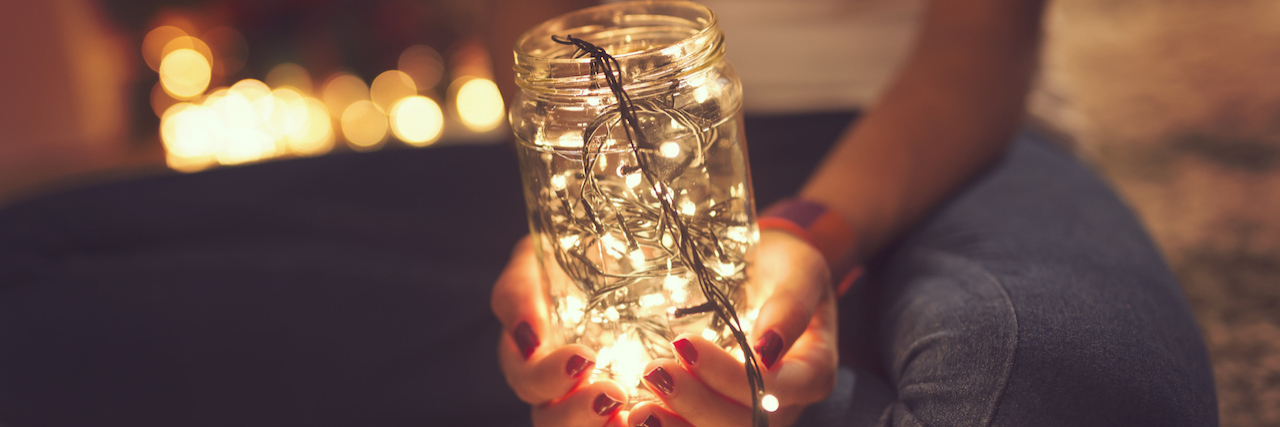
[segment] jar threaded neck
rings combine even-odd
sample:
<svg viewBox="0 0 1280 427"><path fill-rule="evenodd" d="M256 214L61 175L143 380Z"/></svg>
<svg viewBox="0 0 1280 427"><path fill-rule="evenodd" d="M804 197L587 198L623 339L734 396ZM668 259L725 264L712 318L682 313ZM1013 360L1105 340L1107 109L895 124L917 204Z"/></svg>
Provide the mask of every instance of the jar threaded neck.
<svg viewBox="0 0 1280 427"><path fill-rule="evenodd" d="M652 1L610 4L587 8L551 19L523 34L515 44L515 59L516 83L525 91L540 97L608 97L609 91L591 71L590 57L574 58L575 48L553 42L551 36L573 35L605 49L619 62L625 89L634 97L640 98L663 88L665 83L706 69L722 59L724 52L723 35L711 10L696 3L677 0L656 0Z"/></svg>

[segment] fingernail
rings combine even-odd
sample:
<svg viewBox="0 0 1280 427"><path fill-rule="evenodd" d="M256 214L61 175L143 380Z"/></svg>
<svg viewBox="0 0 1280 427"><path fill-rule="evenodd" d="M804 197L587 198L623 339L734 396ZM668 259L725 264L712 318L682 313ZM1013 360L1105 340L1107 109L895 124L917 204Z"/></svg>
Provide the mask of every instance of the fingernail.
<svg viewBox="0 0 1280 427"><path fill-rule="evenodd" d="M783 342L780 336L775 332L771 330L763 335L756 343L756 351L760 356L762 361L767 369L771 368L777 360L783 347Z"/></svg>
<svg viewBox="0 0 1280 427"><path fill-rule="evenodd" d="M600 393L594 401L592 407L594 412L601 416L608 415L615 411L620 407L622 402L613 399L605 393Z"/></svg>
<svg viewBox="0 0 1280 427"><path fill-rule="evenodd" d="M673 343L674 348L681 358L691 365L696 363L698 356L697 351L691 342L687 339L682 338L674 342Z"/></svg>
<svg viewBox="0 0 1280 427"><path fill-rule="evenodd" d="M589 370L595 363L577 355L573 355L566 364L565 370L568 375L574 378L578 377L583 373Z"/></svg>
<svg viewBox="0 0 1280 427"><path fill-rule="evenodd" d="M540 341L537 336L532 330L531 326L526 322L522 322L513 330L513 336L518 346L523 358L527 359L536 349L539 345Z"/></svg>
<svg viewBox="0 0 1280 427"><path fill-rule="evenodd" d="M637 425L636 427L662 427L662 423L658 418L653 415L649 415L642 423Z"/></svg>
<svg viewBox="0 0 1280 427"><path fill-rule="evenodd" d="M671 394L674 388L674 381L670 374L661 367L657 367L644 376L645 381L664 394L667 395Z"/></svg>

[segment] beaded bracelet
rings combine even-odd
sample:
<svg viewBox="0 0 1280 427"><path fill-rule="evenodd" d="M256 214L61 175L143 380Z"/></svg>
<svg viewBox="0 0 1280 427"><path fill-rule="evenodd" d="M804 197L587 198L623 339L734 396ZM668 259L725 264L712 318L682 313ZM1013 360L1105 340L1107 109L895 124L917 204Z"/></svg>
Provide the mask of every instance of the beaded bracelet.
<svg viewBox="0 0 1280 427"><path fill-rule="evenodd" d="M843 295L864 270L860 264L852 260L857 245L854 231L840 214L819 203L793 198L776 202L765 210L757 222L761 231L775 229L785 231L805 241L821 253L832 271L832 277L844 276L836 285L837 295Z"/></svg>

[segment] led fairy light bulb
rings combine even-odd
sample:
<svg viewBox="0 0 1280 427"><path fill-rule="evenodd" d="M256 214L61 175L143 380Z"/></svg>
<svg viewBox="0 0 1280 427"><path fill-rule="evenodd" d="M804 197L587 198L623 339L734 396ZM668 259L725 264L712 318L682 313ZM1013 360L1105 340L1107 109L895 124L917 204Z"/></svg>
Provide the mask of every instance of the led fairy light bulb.
<svg viewBox="0 0 1280 427"><path fill-rule="evenodd" d="M765 411L771 412L775 412L778 408L779 403L777 399L774 395L770 394L765 394L761 400L761 405Z"/></svg>

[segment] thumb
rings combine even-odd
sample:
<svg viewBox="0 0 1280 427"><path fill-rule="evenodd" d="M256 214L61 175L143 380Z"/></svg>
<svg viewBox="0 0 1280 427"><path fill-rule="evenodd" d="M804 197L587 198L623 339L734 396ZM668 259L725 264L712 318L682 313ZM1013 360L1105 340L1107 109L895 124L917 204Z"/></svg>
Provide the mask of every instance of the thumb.
<svg viewBox="0 0 1280 427"><path fill-rule="evenodd" d="M806 330L820 302L829 291L831 279L829 269L821 253L799 238L781 231L769 231L761 234L761 241L757 251L757 267L753 281L759 281L764 292L772 291L762 304L752 330L753 347L766 369L772 368Z"/></svg>

